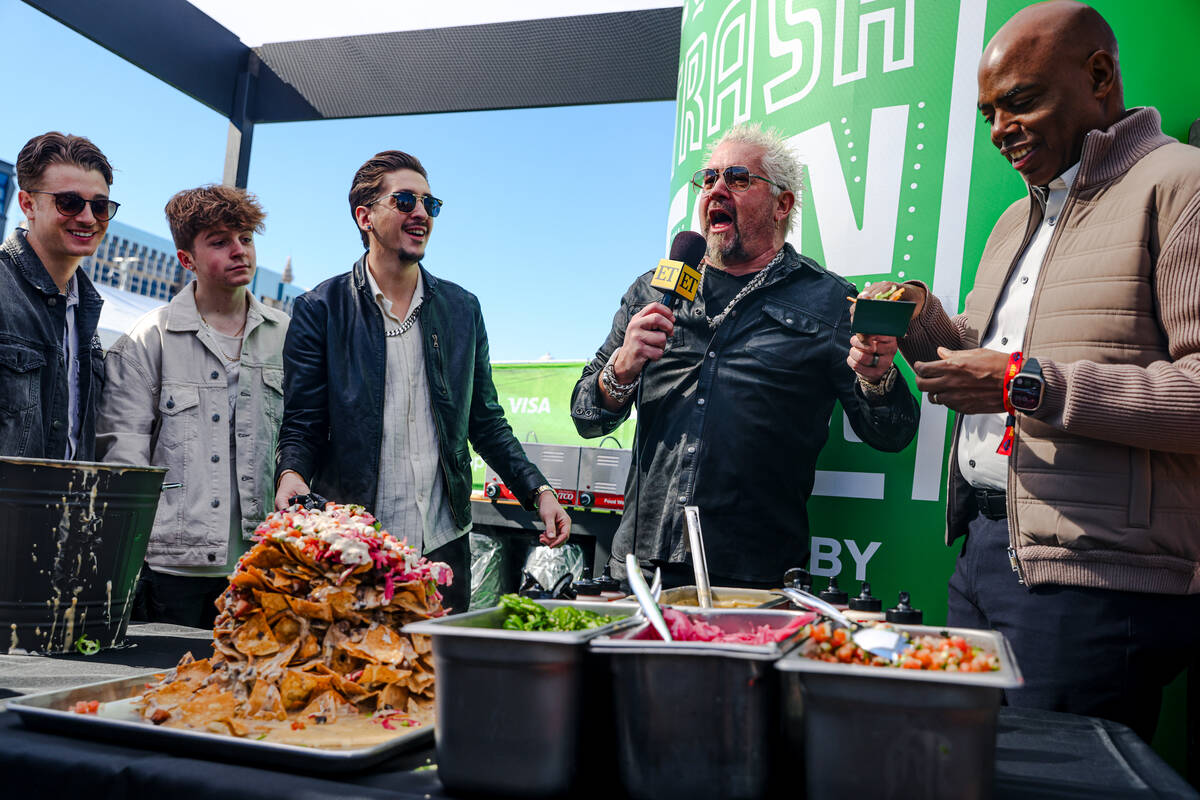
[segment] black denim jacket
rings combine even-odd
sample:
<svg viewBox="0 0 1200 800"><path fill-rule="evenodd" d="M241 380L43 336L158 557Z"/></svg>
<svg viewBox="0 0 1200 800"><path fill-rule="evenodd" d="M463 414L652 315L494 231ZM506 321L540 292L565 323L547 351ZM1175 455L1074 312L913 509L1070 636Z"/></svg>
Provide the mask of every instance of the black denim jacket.
<svg viewBox="0 0 1200 800"><path fill-rule="evenodd" d="M68 408L68 373L62 341L66 323L66 300L26 239L23 229L16 229L0 247L0 456L63 459L66 453L69 431ZM84 272L76 271L79 300L75 313L79 367L79 443L73 460L94 461L96 412L103 383L103 349L95 334L103 301Z"/></svg>
<svg viewBox="0 0 1200 800"><path fill-rule="evenodd" d="M307 480L314 491L337 502L362 504L371 510L376 498L382 432L386 368L386 349L383 318L367 282L365 255L350 272L331 278L296 300L284 347L284 411L276 453L276 485L283 470L292 469ZM468 441L530 511L532 490L546 482L514 436L498 402L492 377L487 336L477 297L456 284L433 277L421 267L425 290L419 323L442 472L454 522L461 529L470 521L471 468Z"/></svg>
<svg viewBox="0 0 1200 800"><path fill-rule="evenodd" d="M676 326L663 358L647 366L642 379L634 462L626 487L626 509L612 547L615 562L632 549L642 562L686 562L683 506L700 506L708 565L715 574L746 581L777 581L787 568L807 563L808 525L805 504L813 489L816 459L826 440L835 399L840 400L858 437L879 450L900 451L910 442L917 430L920 409L902 377L886 397L868 402L846 362L851 334L848 295L857 293L853 285L786 247L784 258L764 285L743 298L714 333L705 318L722 310L705 306L704 292L676 311ZM650 288L650 271L638 279L625 294L608 337L575 386L571 411L579 434L590 438L610 433L630 412L610 413L599 404L597 379L610 354L621 345L629 318L662 295Z"/></svg>

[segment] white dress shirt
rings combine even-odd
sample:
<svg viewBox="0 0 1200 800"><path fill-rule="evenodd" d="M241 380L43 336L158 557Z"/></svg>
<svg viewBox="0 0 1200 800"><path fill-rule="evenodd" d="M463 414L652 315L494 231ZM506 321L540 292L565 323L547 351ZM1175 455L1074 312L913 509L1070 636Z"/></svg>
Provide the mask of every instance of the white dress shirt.
<svg viewBox="0 0 1200 800"><path fill-rule="evenodd" d="M379 472L374 514L388 531L425 554L470 530L470 523L461 530L454 524L444 486L440 465L437 432L432 414L420 324L415 324L402 334L397 334L403 323L423 303L424 283L419 271L411 302L403 318L396 316L392 301L385 297L368 267L367 276L371 291L383 315L387 356Z"/></svg>
<svg viewBox="0 0 1200 800"><path fill-rule="evenodd" d="M1022 347L1033 295L1047 250L1079 167L1077 163L1044 187L1034 187L1034 197L1045 206L1043 219L1020 259L1001 295L989 328L979 346L1011 354ZM964 415L958 442L958 467L971 486L1000 490L1007 489L1008 457L996 453L1005 432L1007 413Z"/></svg>

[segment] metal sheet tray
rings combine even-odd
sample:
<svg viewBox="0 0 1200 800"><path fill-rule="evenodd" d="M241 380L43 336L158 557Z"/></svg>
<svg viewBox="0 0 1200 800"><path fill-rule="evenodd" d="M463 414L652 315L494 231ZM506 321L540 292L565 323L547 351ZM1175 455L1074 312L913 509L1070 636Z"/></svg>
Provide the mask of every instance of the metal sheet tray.
<svg viewBox="0 0 1200 800"><path fill-rule="evenodd" d="M335 750L266 742L213 733L156 726L140 717L131 702L144 691L146 684L164 673L160 670L135 676L14 698L7 701L7 709L18 714L27 727L40 731L102 740L114 744L168 751L187 756L239 762L284 770L327 773L357 770L376 764L403 752L427 745L433 736L434 726L408 729L389 741L364 748ZM101 704L98 714L79 714L69 710L80 700L99 700Z"/></svg>

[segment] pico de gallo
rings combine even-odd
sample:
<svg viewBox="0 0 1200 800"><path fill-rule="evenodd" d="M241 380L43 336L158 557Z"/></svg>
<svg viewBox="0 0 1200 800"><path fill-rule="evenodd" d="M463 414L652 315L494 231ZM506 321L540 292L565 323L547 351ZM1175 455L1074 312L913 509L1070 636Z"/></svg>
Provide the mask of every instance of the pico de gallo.
<svg viewBox="0 0 1200 800"><path fill-rule="evenodd" d="M826 621L807 625L801 635L810 643L800 651L809 658L827 662L923 670L936 670L966 672L994 672L1000 669L999 656L967 642L963 636L945 634L908 637L911 645L896 663L867 652L853 643L848 630Z"/></svg>

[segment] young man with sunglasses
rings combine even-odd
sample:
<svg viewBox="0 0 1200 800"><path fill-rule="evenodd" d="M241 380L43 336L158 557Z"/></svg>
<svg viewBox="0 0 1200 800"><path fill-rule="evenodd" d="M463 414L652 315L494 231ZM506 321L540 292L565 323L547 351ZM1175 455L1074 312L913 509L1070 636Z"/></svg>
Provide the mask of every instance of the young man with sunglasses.
<svg viewBox="0 0 1200 800"><path fill-rule="evenodd" d="M626 486L626 508L612 546L614 573L623 574L625 553L634 552L643 566L661 565L666 586L695 582L688 560L683 508L699 506L708 564L714 585L777 588L786 569L807 564L809 536L805 505L814 485L816 459L826 439L835 399L840 401L858 437L880 450L899 451L916 435L918 404L893 366L896 339L876 339L872 358L850 370L850 284L798 253L787 242L800 184L800 166L781 137L753 126L737 126L713 147L706 167L694 174L701 228L708 245L699 294L674 310L660 303L647 271L625 293L608 336L574 388L571 411L578 431L589 438L608 434L638 405L635 461Z"/></svg>
<svg viewBox="0 0 1200 800"><path fill-rule="evenodd" d="M180 264L196 276L167 305L150 312L112 346L105 359L106 380L97 427L97 451L104 461L168 467L164 481L183 483L182 488L165 491L159 504L139 588L139 605L151 621L211 628L216 614L214 602L227 586L227 578L250 543L250 536L274 503L274 452L282 407L282 349L289 318L284 312L262 305L248 289L256 268L254 233L261 230L265 214L257 200L243 189L212 185L176 193L165 208Z"/></svg>
<svg viewBox="0 0 1200 800"><path fill-rule="evenodd" d="M459 612L467 610L470 594L471 469L468 442L503 478L528 511L536 510L545 526L541 541L553 547L568 539L570 521L543 475L530 463L505 418L492 381L487 337L477 298L459 286L431 275L420 263L442 203L431 194L425 169L415 157L399 151L385 151L368 160L355 174L348 198L366 252L348 272L324 282L296 300L285 347L285 412L278 445L276 507L282 508L311 490L333 501L365 505L392 534L405 538L431 560L447 562L455 572L452 586L443 591L443 606Z"/></svg>
<svg viewBox="0 0 1200 800"><path fill-rule="evenodd" d="M82 260L96 251L119 204L108 199L113 170L104 154L86 138L52 132L32 138L21 150L17 158L18 202L29 227L16 229L0 247L0 455L88 461L94 458L94 428L103 367L101 343L95 332L103 301L85 273L77 269Z"/></svg>

